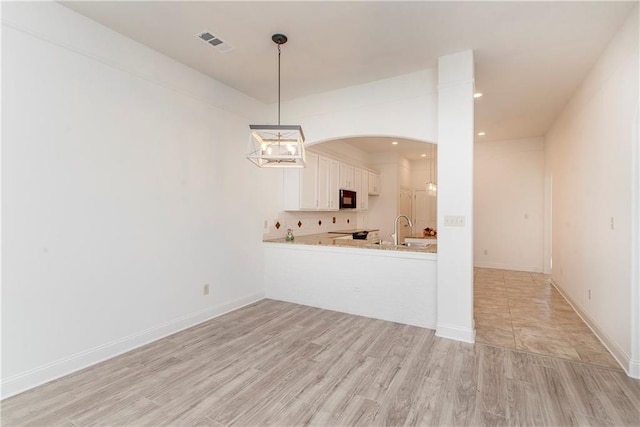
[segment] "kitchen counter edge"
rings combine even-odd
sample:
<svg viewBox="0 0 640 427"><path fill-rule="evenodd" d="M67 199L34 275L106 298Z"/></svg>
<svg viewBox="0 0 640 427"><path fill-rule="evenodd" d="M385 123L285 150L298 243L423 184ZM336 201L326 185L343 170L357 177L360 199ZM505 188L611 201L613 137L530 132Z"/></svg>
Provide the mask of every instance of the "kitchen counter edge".
<svg viewBox="0 0 640 427"><path fill-rule="evenodd" d="M370 240L341 240L336 238L341 236L338 234L323 233L311 235L298 236L292 241L287 241L283 238L263 240L263 243L296 247L296 249L307 249L320 248L332 250L349 251L362 251L368 254L412 254L429 255L436 259L437 253L437 245L430 245L426 247L401 247L390 245L374 246Z"/></svg>

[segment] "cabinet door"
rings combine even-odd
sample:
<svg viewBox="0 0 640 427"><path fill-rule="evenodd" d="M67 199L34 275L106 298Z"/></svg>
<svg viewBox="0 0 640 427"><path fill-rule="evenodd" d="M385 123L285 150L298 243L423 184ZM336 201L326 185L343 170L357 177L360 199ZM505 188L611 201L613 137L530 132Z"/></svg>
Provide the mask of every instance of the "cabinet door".
<svg viewBox="0 0 640 427"><path fill-rule="evenodd" d="M354 190L354 167L350 165L341 163L340 166L340 189Z"/></svg>
<svg viewBox="0 0 640 427"><path fill-rule="evenodd" d="M368 195L369 183L369 175L368 171L363 170L361 176L361 182L360 189L356 191L358 191L358 200L359 208L363 210L368 210L368 203L369 199Z"/></svg>
<svg viewBox="0 0 640 427"><path fill-rule="evenodd" d="M312 153L306 152L306 167L298 170L300 171L300 209L317 209L318 203L317 190L318 168L318 156Z"/></svg>
<svg viewBox="0 0 640 427"><path fill-rule="evenodd" d="M339 185L340 189L347 189L347 174L346 170L347 166L348 165L340 163L339 176Z"/></svg>
<svg viewBox="0 0 640 427"><path fill-rule="evenodd" d="M358 168L354 168L354 184L353 189L356 193L356 209L361 209L361 202L362 196L361 192L362 174L362 170Z"/></svg>
<svg viewBox="0 0 640 427"><path fill-rule="evenodd" d="M335 160L330 160L329 173L329 210L338 210L339 206L339 173L340 163Z"/></svg>
<svg viewBox="0 0 640 427"><path fill-rule="evenodd" d="M352 165L347 167L348 185L348 189L354 191L356 190L355 181L354 183L355 177L355 169Z"/></svg>
<svg viewBox="0 0 640 427"><path fill-rule="evenodd" d="M318 163L317 196L317 208L320 210L326 210L330 209L330 196L329 192L330 188L330 159L323 157L318 157Z"/></svg>
<svg viewBox="0 0 640 427"><path fill-rule="evenodd" d="M379 195L380 190L379 186L380 186L380 175L372 172L369 172L369 183L368 185L369 191L368 191L370 195Z"/></svg>

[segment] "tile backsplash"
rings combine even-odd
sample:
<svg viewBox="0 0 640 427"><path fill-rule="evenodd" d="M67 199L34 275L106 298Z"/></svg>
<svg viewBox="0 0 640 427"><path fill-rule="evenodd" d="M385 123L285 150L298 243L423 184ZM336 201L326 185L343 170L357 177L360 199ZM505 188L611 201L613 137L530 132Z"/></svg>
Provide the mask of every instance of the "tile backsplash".
<svg viewBox="0 0 640 427"><path fill-rule="evenodd" d="M354 211L309 212L299 211L297 212L289 211L278 212L277 218L267 219L268 227L263 230L263 239L271 239L285 237L287 229L291 228L294 235L305 235L335 231L354 229L358 228L359 220L362 222L362 214ZM279 224L279 229L275 226Z"/></svg>

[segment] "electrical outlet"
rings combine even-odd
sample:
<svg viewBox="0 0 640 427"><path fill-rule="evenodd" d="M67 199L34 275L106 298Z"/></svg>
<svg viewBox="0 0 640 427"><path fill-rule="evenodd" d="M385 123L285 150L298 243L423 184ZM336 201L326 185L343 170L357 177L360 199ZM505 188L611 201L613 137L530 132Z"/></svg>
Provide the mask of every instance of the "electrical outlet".
<svg viewBox="0 0 640 427"><path fill-rule="evenodd" d="M614 230L615 228L615 219L616 218L612 217L610 219L610 226L611 230Z"/></svg>
<svg viewBox="0 0 640 427"><path fill-rule="evenodd" d="M203 295L208 295L209 293L210 287L209 289L209 284L204 284L203 287Z"/></svg>
<svg viewBox="0 0 640 427"><path fill-rule="evenodd" d="M486 248L483 252L484 255L487 255L488 254L488 250Z"/></svg>
<svg viewBox="0 0 640 427"><path fill-rule="evenodd" d="M588 299L591 300L591 289L588 289Z"/></svg>
<svg viewBox="0 0 640 427"><path fill-rule="evenodd" d="M263 226L264 230L267 230L268 232L269 226L269 222L268 220L264 220L264 224Z"/></svg>

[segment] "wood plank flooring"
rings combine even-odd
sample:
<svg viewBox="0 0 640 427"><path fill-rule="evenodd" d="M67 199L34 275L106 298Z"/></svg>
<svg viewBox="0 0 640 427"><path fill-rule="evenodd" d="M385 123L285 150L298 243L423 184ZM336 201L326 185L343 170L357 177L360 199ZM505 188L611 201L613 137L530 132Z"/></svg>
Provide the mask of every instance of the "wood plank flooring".
<svg viewBox="0 0 640 427"><path fill-rule="evenodd" d="M431 330L271 300L264 300L1 402L3 426L89 426L93 425L134 426L187 425L210 426L235 425L345 425L388 426L411 425L637 425L640 421L640 383L617 370L481 344L472 345L435 337Z"/></svg>
<svg viewBox="0 0 640 427"><path fill-rule="evenodd" d="M480 268L476 268L474 276L474 313L477 342L594 364L621 369L618 363L558 291L551 284L547 275L527 272Z"/></svg>

